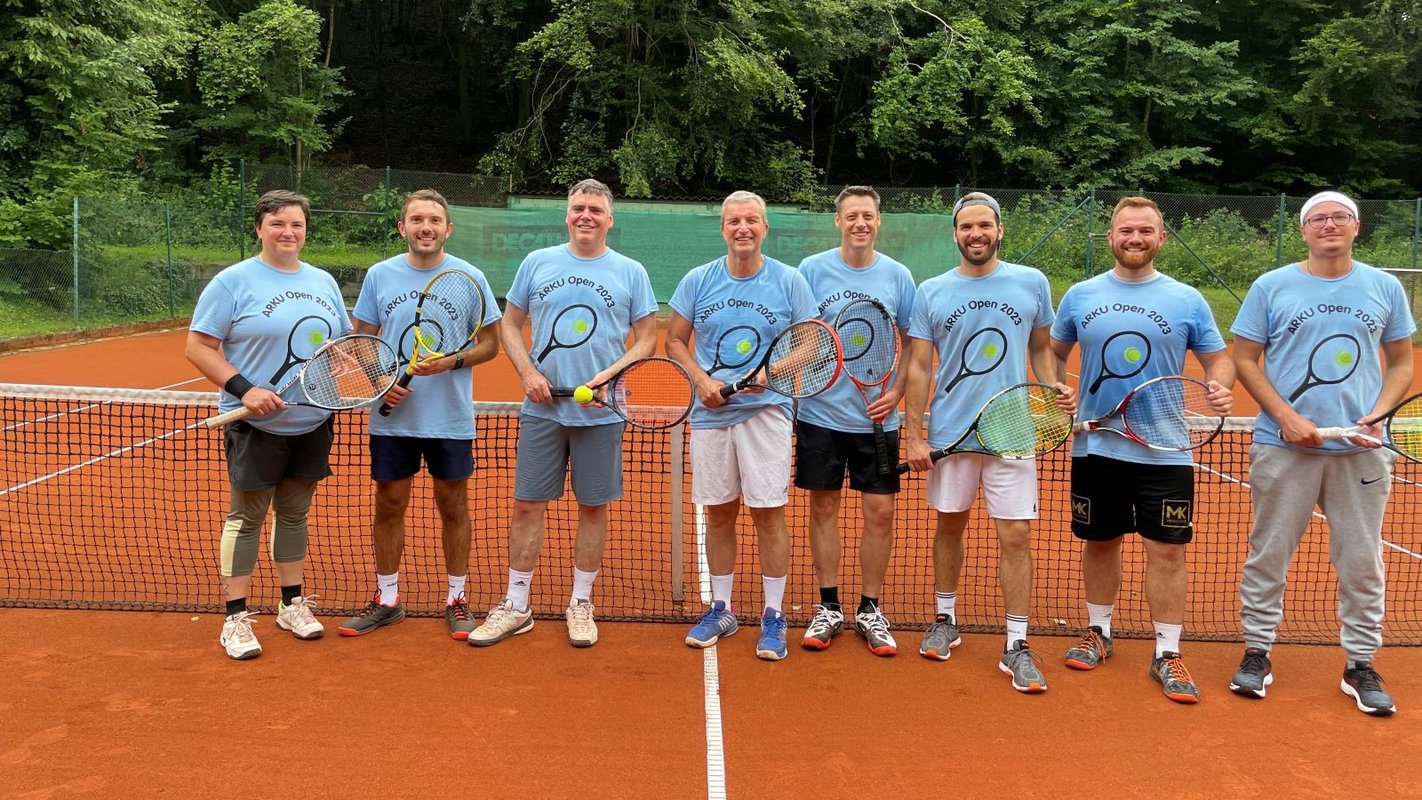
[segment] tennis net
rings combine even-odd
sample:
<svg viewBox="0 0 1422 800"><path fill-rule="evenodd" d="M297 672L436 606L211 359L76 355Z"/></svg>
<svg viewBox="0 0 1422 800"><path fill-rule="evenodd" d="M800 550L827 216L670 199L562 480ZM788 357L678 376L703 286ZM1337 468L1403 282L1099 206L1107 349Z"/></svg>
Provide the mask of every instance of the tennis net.
<svg viewBox="0 0 1422 800"><path fill-rule="evenodd" d="M221 434L200 424L216 411L214 394L0 384L0 606L220 611L217 541L228 498ZM604 566L593 594L600 620L689 621L699 614L708 591L701 533L705 517L691 502L686 429L652 432L628 428L625 441L625 497L613 505ZM1188 548L1190 587L1185 628L1187 639L1239 640L1238 588L1251 522L1246 465L1251 420L1231 420L1223 435L1198 453L1195 540ZM320 595L321 613L339 617L359 609L375 590L370 528L374 509L363 415L338 414L333 477L321 483L312 512L306 591ZM501 598L507 578L507 538L518 422L517 404L479 403L476 473L469 490L473 530L467 594L475 608L489 608ZM1040 460L1041 519L1034 524L1033 632L1074 633L1085 624L1079 545L1069 532L1068 457L1063 449ZM1422 580L1422 496L1415 466L1400 465L1394 477L1382 550L1389 577L1387 643L1422 646L1422 623L1416 600ZM907 476L898 501L897 541L881 605L898 628L921 628L933 619L933 514L924 501L921 478ZM1335 580L1329 564L1327 528L1316 514L1291 571L1280 641L1329 643L1337 641ZM415 480L401 574L401 598L410 614L441 615L446 579L437 517L427 476ZM973 512L957 608L965 630L1000 630L1004 614L997 582L997 539L980 510ZM568 601L578 509L569 494L551 505L532 601L539 616L559 617ZM785 609L794 624L807 622L818 596L808 545L806 495L793 489L786 519L794 543ZM1140 543L1130 536L1124 549L1124 579L1113 622L1116 636L1153 636L1142 583L1144 561ZM744 611L759 608L761 594L755 535L747 513L742 514L734 605ZM849 491L840 513L844 550L840 591L850 605L858 591L859 498ZM269 609L279 597L274 571L264 555L253 580L252 603Z"/></svg>

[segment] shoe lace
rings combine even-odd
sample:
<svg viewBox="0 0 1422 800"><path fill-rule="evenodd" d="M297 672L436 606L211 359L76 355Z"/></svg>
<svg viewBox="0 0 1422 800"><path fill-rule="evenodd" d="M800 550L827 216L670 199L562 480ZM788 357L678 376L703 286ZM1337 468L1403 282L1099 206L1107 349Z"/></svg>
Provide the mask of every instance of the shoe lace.
<svg viewBox="0 0 1422 800"><path fill-rule="evenodd" d="M235 615L228 620L233 626L233 630L232 634L233 638L242 641L246 641L254 639L255 635L252 628L253 623L251 618L257 613L252 611L246 611Z"/></svg>
<svg viewBox="0 0 1422 800"><path fill-rule="evenodd" d="M471 619L468 603L462 595L449 605L448 608L456 621L463 622Z"/></svg>
<svg viewBox="0 0 1422 800"><path fill-rule="evenodd" d="M787 619L782 615L764 617L762 625L766 636L783 636L788 624Z"/></svg>
<svg viewBox="0 0 1422 800"><path fill-rule="evenodd" d="M1100 634L1093 630L1088 630L1077 643L1075 650L1087 653L1098 653L1104 650L1104 643L1103 638Z"/></svg>
<svg viewBox="0 0 1422 800"><path fill-rule="evenodd" d="M707 625L716 623L723 612L725 608L719 608L714 604L701 615L697 624Z"/></svg>
<svg viewBox="0 0 1422 800"><path fill-rule="evenodd" d="M593 620L593 607L591 603L582 602L584 603L576 603L570 606L568 612L568 618L571 622L578 623L591 623Z"/></svg>
<svg viewBox="0 0 1422 800"><path fill-rule="evenodd" d="M1350 674L1357 689L1361 691L1382 691L1382 680L1379 674L1369 666L1366 667L1356 667L1350 670Z"/></svg>
<svg viewBox="0 0 1422 800"><path fill-rule="evenodd" d="M1169 681L1188 683L1193 685L1193 680L1181 657L1177 655L1163 659L1161 671L1163 676Z"/></svg>
<svg viewBox="0 0 1422 800"><path fill-rule="evenodd" d="M809 627L812 629L821 628L828 630L834 626L834 621L832 612L824 606L821 605L816 607L816 611Z"/></svg>
<svg viewBox="0 0 1422 800"><path fill-rule="evenodd" d="M313 594L311 595L303 596L298 602L294 602L287 607L298 620L303 623L314 622L314 614L312 609L318 605L315 601L318 595Z"/></svg>
<svg viewBox="0 0 1422 800"><path fill-rule="evenodd" d="M1249 674L1256 674L1261 675L1269 672L1269 664L1267 654L1261 652L1247 651L1241 663L1240 671Z"/></svg>
<svg viewBox="0 0 1422 800"><path fill-rule="evenodd" d="M510 600L505 599L491 609L486 618L485 625L496 625L502 622L504 618L513 614L513 608Z"/></svg>
<svg viewBox="0 0 1422 800"><path fill-rule="evenodd" d="M876 608L872 615L869 616L866 622L866 626L872 634L880 638L887 637L891 624L881 612Z"/></svg>

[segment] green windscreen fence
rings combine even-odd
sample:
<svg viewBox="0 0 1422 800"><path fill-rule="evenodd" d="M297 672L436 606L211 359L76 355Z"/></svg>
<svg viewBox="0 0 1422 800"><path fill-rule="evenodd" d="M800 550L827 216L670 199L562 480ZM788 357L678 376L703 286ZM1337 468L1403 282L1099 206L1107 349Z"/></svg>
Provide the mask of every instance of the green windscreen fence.
<svg viewBox="0 0 1422 800"><path fill-rule="evenodd" d="M615 210L614 225L608 235L608 246L646 266L659 301L669 300L677 284L689 269L726 254L717 213L682 209L677 212ZM565 243L568 238L563 208L492 208L452 207L449 213L456 229L447 244L448 251L483 269L497 295L504 296L522 259L533 250ZM945 215L899 213L886 216L875 247L910 267L917 282L940 273L959 262L948 219ZM806 256L839 246L840 236L829 213L771 211L768 215L770 231L763 248L765 253L794 267Z"/></svg>

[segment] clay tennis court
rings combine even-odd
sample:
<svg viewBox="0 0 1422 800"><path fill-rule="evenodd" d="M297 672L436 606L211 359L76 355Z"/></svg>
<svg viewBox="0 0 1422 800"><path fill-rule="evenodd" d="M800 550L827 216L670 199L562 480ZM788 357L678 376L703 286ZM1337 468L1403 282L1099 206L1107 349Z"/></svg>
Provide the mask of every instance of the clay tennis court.
<svg viewBox="0 0 1422 800"><path fill-rule="evenodd" d="M216 646L217 614L0 610L0 658L12 686L0 696L0 784L19 797L177 795L429 796L457 791L477 796L690 797L711 795L844 797L905 792L982 796L1087 792L1109 796L1421 796L1409 756L1422 742L1422 727L1409 722L1422 696L1422 650L1392 647L1377 662L1401 711L1391 720L1362 716L1336 688L1344 657L1336 647L1281 646L1274 653L1276 682L1262 703L1235 697L1225 689L1242 646L1188 641L1184 651L1205 698L1194 708L1170 703L1146 675L1151 642L1119 639L1116 657L1094 673L1074 673L1059 664L1070 638L1033 635L1052 689L1041 697L1018 696L995 667L1001 636L971 633L947 664L917 657L918 631L900 631L898 658L877 660L850 633L824 654L799 650L774 665L755 659L753 626L706 654L682 646L684 624L604 623L598 647L579 651L567 646L561 620L541 620L531 634L478 650L447 640L441 619L420 618L357 640L331 636L312 643L277 634L268 615L257 619L265 654L253 663L230 662ZM169 332L0 357L0 381L211 390L181 358L183 332ZM700 610L695 568L677 569L668 542L643 539L609 544L648 560L638 571L667 574L667 582L638 589L600 578L594 599L602 607L629 608L643 595L666 598L676 572L684 574L686 614ZM533 602L546 614L566 602L568 521L552 520ZM1243 537L1247 530L1219 530L1224 511L1200 505L1192 563L1201 571L1238 574L1205 536ZM492 500L478 523L472 569L501 584L503 519ZM920 570L894 568L895 621L923 618L932 599ZM977 618L998 618L995 576L988 566L965 572L962 593ZM480 400L514 399L518 387L502 359L474 371ZM1416 566L1389 555L1390 577L1415 591L1390 598L1390 614L1416 613ZM1076 580L1074 561L1038 556L1036 587ZM645 505L671 517L663 480L635 478L627 486ZM895 564L921 562L932 532L900 529ZM353 509L354 521L338 529L344 553L361 553L369 516ZM1390 519L1388 536L1418 552L1417 518ZM1186 631L1196 616L1232 614L1227 590L1204 606L1192 595ZM216 515L191 521L194 550L214 550ZM1033 626L1051 626L1053 617L1081 625L1079 607L1034 608ZM738 591L758 595L753 548L743 546ZM1039 527L1044 545L1065 533L1064 509L1048 509ZM812 598L809 562L792 562L793 598ZM438 560L405 566L426 585L442 584ZM1221 479L1214 506L1248 502L1247 492ZM89 471L73 485L93 494L108 491ZM162 514L168 484L152 487L152 514ZM69 583L107 585L117 576L90 573ZM1129 570L1122 600L1139 589L1139 576ZM361 563L339 565L368 576L369 553ZM855 548L845 549L845 573L856 568ZM1291 593L1331 590L1294 584ZM84 585L57 590L83 596ZM900 506L919 502L909 490Z"/></svg>

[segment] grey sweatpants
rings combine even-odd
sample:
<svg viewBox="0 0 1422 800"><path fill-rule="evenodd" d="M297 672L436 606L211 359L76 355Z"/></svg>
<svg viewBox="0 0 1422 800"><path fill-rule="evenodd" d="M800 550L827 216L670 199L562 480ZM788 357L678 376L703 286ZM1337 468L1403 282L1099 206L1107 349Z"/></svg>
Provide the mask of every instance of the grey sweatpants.
<svg viewBox="0 0 1422 800"><path fill-rule="evenodd" d="M1250 479L1254 518L1240 592L1245 645L1270 650L1283 615L1283 598L1289 565L1316 506L1325 514L1329 530L1329 551L1338 581L1340 641L1350 661L1370 662L1382 643L1385 595L1385 577L1381 549L1381 530L1395 455L1384 448L1337 456L1312 454L1294 448L1256 444L1251 447Z"/></svg>

